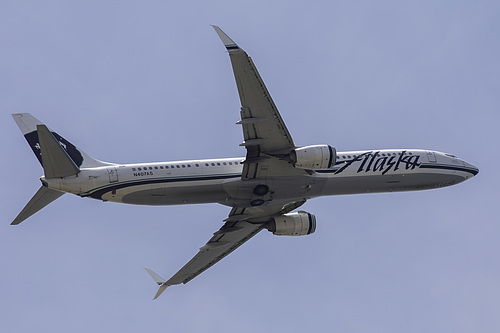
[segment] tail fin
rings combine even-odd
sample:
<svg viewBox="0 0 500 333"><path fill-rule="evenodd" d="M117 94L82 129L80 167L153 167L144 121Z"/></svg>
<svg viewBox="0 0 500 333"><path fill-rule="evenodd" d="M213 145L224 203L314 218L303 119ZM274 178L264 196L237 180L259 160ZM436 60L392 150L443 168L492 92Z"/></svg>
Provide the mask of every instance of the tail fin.
<svg viewBox="0 0 500 333"><path fill-rule="evenodd" d="M66 177L78 174L81 168L110 165L110 163L102 162L92 158L55 132L51 131L37 119L28 113L21 113L12 115L34 153L43 167L45 176L48 179L53 178ZM65 193L47 188L44 184L37 192L11 224L16 225L20 223L52 202Z"/></svg>
<svg viewBox="0 0 500 333"><path fill-rule="evenodd" d="M59 178L71 176L78 174L80 170L71 157L67 153L65 149L60 145L45 125L37 125L37 130L39 141L42 160L42 165L44 169L45 178Z"/></svg>
<svg viewBox="0 0 500 333"><path fill-rule="evenodd" d="M50 140L57 142L64 150L76 166L78 168L85 168L111 165L111 163L104 162L94 159L65 139L54 131L50 130L37 119L28 113L21 113L12 115L17 124L31 148L42 165L44 166L41 153L41 146L38 129L38 125L43 125L44 128L47 129L46 133L51 133L55 140Z"/></svg>

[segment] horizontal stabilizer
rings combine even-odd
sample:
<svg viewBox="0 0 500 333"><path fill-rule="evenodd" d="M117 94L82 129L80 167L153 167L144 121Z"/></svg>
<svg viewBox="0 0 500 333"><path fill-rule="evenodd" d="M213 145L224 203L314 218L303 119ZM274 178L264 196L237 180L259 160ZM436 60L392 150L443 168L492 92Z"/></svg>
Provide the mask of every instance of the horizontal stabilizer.
<svg viewBox="0 0 500 333"><path fill-rule="evenodd" d="M43 185L36 193L28 203L11 224L12 225L17 225L49 204L64 194L63 192L56 191L48 188Z"/></svg>
<svg viewBox="0 0 500 333"><path fill-rule="evenodd" d="M55 178L71 176L79 173L80 171L78 167L45 125L39 124L37 128L40 146L42 158L42 163L44 170L45 178Z"/></svg>

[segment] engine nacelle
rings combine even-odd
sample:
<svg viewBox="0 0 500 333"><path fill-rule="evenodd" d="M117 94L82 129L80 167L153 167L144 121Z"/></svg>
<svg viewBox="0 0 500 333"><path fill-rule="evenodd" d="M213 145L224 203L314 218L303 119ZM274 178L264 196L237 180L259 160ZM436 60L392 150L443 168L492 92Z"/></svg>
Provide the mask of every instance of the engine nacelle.
<svg viewBox="0 0 500 333"><path fill-rule="evenodd" d="M291 152L290 157L292 164L297 168L313 170L319 170L328 169L335 165L336 159L336 149L328 145L315 145L311 146L308 146L297 148Z"/></svg>
<svg viewBox="0 0 500 333"><path fill-rule="evenodd" d="M279 216L274 218L269 224L268 230L272 232L274 235L285 236L299 236L308 235L314 233L316 229L316 219L314 215L303 211L300 211L296 213L290 213Z"/></svg>

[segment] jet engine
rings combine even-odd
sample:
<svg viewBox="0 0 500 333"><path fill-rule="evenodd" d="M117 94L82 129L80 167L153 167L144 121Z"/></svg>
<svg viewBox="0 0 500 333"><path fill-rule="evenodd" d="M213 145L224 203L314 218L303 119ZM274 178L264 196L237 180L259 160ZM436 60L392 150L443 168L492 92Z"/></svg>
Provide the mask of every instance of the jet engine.
<svg viewBox="0 0 500 333"><path fill-rule="evenodd" d="M299 236L308 235L314 233L316 228L316 219L314 215L310 213L303 211L298 211L300 212L286 214L276 217L269 223L268 230L275 235L282 236Z"/></svg>
<svg viewBox="0 0 500 333"><path fill-rule="evenodd" d="M319 170L328 169L335 165L336 157L336 149L328 145L311 145L313 146L308 146L297 148L292 151L290 155L290 159L294 167L302 169L315 170Z"/></svg>

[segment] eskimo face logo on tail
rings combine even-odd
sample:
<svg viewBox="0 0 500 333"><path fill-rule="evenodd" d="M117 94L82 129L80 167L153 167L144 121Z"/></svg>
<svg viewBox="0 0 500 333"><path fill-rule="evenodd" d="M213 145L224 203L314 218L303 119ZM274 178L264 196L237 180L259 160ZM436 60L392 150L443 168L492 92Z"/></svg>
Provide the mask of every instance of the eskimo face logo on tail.
<svg viewBox="0 0 500 333"><path fill-rule="evenodd" d="M54 137L58 142L61 147L65 150L77 166L80 167L83 162L83 157L82 155L75 146L55 132L51 132ZM27 133L25 137L33 151L39 160L40 164L42 164L41 153L41 148L39 143L38 132L34 130L33 132Z"/></svg>
<svg viewBox="0 0 500 333"><path fill-rule="evenodd" d="M393 154L385 153L381 154L380 150L375 152L368 152L355 156L351 159L340 161L335 164L341 167L333 174L339 174L355 164L358 168L357 173L380 172L384 175L390 171L396 171L403 168L406 170L412 170L420 166L419 160L421 156L408 154L406 151L402 151L395 156Z"/></svg>

